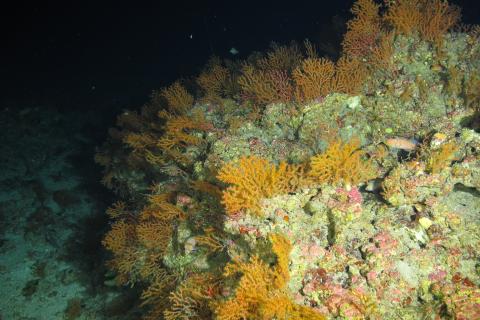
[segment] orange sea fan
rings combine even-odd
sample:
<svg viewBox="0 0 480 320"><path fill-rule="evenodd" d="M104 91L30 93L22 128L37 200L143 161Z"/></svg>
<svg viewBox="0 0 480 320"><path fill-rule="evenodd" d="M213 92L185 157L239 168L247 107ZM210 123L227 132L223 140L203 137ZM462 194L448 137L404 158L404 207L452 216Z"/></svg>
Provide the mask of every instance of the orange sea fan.
<svg viewBox="0 0 480 320"><path fill-rule="evenodd" d="M358 59L354 58L349 58L344 56L337 60L335 77L331 81L331 86L330 90L333 92L339 92L353 95L359 93L363 87L364 81L367 78L368 74L365 64Z"/></svg>
<svg viewBox="0 0 480 320"><path fill-rule="evenodd" d="M192 107L194 100L193 96L181 85L179 81L175 81L172 85L161 90L161 94L166 100L168 104L168 110L173 114L182 114L191 107Z"/></svg>
<svg viewBox="0 0 480 320"><path fill-rule="evenodd" d="M280 234L273 234L269 237L272 244L272 250L277 257L277 261L276 266L274 270L275 278L275 287L280 288L285 287L290 278L289 269L289 257L292 247L291 242L284 236Z"/></svg>
<svg viewBox="0 0 480 320"><path fill-rule="evenodd" d="M238 79L238 83L243 93L252 97L257 102L263 104L267 104L275 102L286 102L292 99L293 93L293 87L288 74L285 70L275 69L267 70L257 69L252 65L248 64L243 67L241 76Z"/></svg>
<svg viewBox="0 0 480 320"><path fill-rule="evenodd" d="M428 156L426 166L426 171L433 173L438 173L444 168L449 166L452 161L455 160L455 154L458 150L458 146L453 142L449 142L442 145L439 149L428 152Z"/></svg>
<svg viewBox="0 0 480 320"><path fill-rule="evenodd" d="M357 185L358 183L367 181L375 177L375 170L372 163L363 159L365 152L360 149L360 141L356 138L345 144L340 140L333 141L324 152L311 158L310 163L311 168L309 174L316 181L320 183L344 183L350 185Z"/></svg>
<svg viewBox="0 0 480 320"><path fill-rule="evenodd" d="M392 25L398 33L409 34L418 29L421 22L422 16L422 4L425 0L403 0L397 1L389 0L385 0L387 10L384 16L385 21L386 21Z"/></svg>
<svg viewBox="0 0 480 320"><path fill-rule="evenodd" d="M204 131L212 128L211 124L207 123L202 115L196 115L195 117L181 116L174 116L168 115L166 124L164 126L165 133L156 143L157 147L165 151L171 150L175 147L190 145L198 145L203 139L192 134L190 130L197 130Z"/></svg>
<svg viewBox="0 0 480 320"><path fill-rule="evenodd" d="M376 47L376 42L380 34L381 28L381 21L379 13L380 5L371 0L357 0L353 5L351 11L355 17L347 23L347 31L342 42L342 47L345 54L351 57L365 57L371 53L372 49Z"/></svg>
<svg viewBox="0 0 480 320"><path fill-rule="evenodd" d="M149 205L144 208L140 215L140 218L143 222L152 218L165 221L173 221L174 219L183 218L185 217L185 213L179 208L170 202L172 198L172 194L167 193L152 195L149 198Z"/></svg>
<svg viewBox="0 0 480 320"><path fill-rule="evenodd" d="M171 223L164 220L154 221L142 222L137 225L136 230L139 243L146 247L148 249L157 249L161 252L165 252L166 249L173 233L173 227Z"/></svg>
<svg viewBox="0 0 480 320"><path fill-rule="evenodd" d="M128 247L131 242L135 237L135 230L134 226L122 220L119 220L112 224L111 229L106 235L102 242L105 248L111 251L115 254L119 253L127 247Z"/></svg>
<svg viewBox="0 0 480 320"><path fill-rule="evenodd" d="M359 93L368 74L365 64L358 59L342 56L336 64L329 60L324 58L308 58L304 60L300 67L296 68L293 72L293 76L296 86L296 99L300 101L310 101L329 94L335 92L351 94L355 94Z"/></svg>
<svg viewBox="0 0 480 320"><path fill-rule="evenodd" d="M283 193L291 191L289 187L294 176L298 172L297 167L293 168L284 162L282 162L277 166L268 162L268 160L254 156L240 158L237 162L228 163L221 168L217 177L219 180L233 185L223 191L223 203L228 214L233 214L241 210L248 209L252 214L261 215L259 200L263 198L268 198Z"/></svg>
<svg viewBox="0 0 480 320"><path fill-rule="evenodd" d="M148 134L133 133L129 133L123 138L123 142L133 149L136 152L145 152L148 147L154 146L156 141L155 140L152 136Z"/></svg>
<svg viewBox="0 0 480 320"><path fill-rule="evenodd" d="M324 316L308 307L295 304L291 299L287 291L286 287L289 277L289 272L288 267L291 245L289 241L285 236L279 234L275 234L270 237L273 251L277 257L277 263L273 268L264 262L257 256L253 256L248 262L236 261L226 266L224 276L229 277L234 275L241 274L241 277L235 291L235 295L231 299L218 303L215 307L215 314L219 320L264 319L274 319L285 320L289 319L320 320L326 319Z"/></svg>
<svg viewBox="0 0 480 320"><path fill-rule="evenodd" d="M429 0L425 5L425 10L423 22L420 29L421 35L424 39L434 42L438 44L444 34L458 23L461 17L460 8L453 5L449 5L447 1L437 0Z"/></svg>
<svg viewBox="0 0 480 320"><path fill-rule="evenodd" d="M461 16L459 8L455 6L449 5L447 1L441 0L384 0L387 6L387 10L383 18L393 26L398 33L409 34L415 31L419 32L419 35L426 40L433 41L437 43L448 30L457 24Z"/></svg>
<svg viewBox="0 0 480 320"><path fill-rule="evenodd" d="M221 65L221 60L213 58L210 62L208 67L197 77L196 81L203 91L204 95L203 100L211 102L215 102L224 95L224 90L227 82L231 76L229 70Z"/></svg>
<svg viewBox="0 0 480 320"><path fill-rule="evenodd" d="M127 213L126 209L126 205L125 202L121 201L117 201L109 207L106 211L107 215L111 218L114 219L118 218Z"/></svg>
<svg viewBox="0 0 480 320"><path fill-rule="evenodd" d="M293 76L296 86L296 99L299 101L308 101L313 100L321 96L324 96L331 92L331 81L335 74L335 64L330 60L323 58L306 58L293 72Z"/></svg>
<svg viewBox="0 0 480 320"><path fill-rule="evenodd" d="M203 192L209 194L214 197L219 198L221 198L222 194L222 193L221 189L217 186L213 184L206 181L198 180L194 180L196 181L191 182L190 187L195 190L201 192Z"/></svg>
<svg viewBox="0 0 480 320"><path fill-rule="evenodd" d="M257 61L258 66L263 70L271 70L286 71L290 72L292 70L301 62L302 58L302 54L297 45L296 46L294 43L288 46L282 46L275 44L272 45L272 50L267 53L266 57L262 58Z"/></svg>

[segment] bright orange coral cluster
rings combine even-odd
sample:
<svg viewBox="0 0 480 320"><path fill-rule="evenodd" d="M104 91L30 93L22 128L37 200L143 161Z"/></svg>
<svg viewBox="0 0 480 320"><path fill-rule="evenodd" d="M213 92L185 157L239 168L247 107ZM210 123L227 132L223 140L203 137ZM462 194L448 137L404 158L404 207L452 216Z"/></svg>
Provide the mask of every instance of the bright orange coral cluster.
<svg viewBox="0 0 480 320"><path fill-rule="evenodd" d="M266 71L262 70L257 70L251 65L245 65L242 71L242 75L239 77L238 82L244 94L250 97L258 103L263 104L267 104L275 102L287 102L293 97L293 88L288 76L286 73L280 70L270 70Z"/></svg>
<svg viewBox="0 0 480 320"><path fill-rule="evenodd" d="M164 126L164 133L161 138L156 141L156 145L163 153L164 158L172 159L181 164L189 163L190 160L182 154L181 149L188 146L197 145L202 142L202 138L197 135L193 134L193 131L203 131L207 130L211 127L204 119L203 115L189 116L175 116L165 112L159 112L159 116L167 121ZM150 157L155 160L154 155L150 153ZM163 161L162 157L159 158Z"/></svg>
<svg viewBox="0 0 480 320"><path fill-rule="evenodd" d="M206 69L197 77L196 81L202 90L204 95L203 100L209 102L217 102L225 93L227 84L231 79L231 75L229 69L221 65L220 59L213 58L209 63Z"/></svg>
<svg viewBox="0 0 480 320"><path fill-rule="evenodd" d="M159 194L150 197L150 203L144 207L138 217L134 217L125 209L123 204L119 204L110 209L115 220L110 231L106 235L103 241L103 245L112 252L113 258L110 262L111 267L119 273L119 282L126 283L134 283L141 280L157 278L157 274L163 270L161 267L161 260L167 248L172 236L174 222L183 217L184 215L183 211L170 203L171 195L167 194Z"/></svg>
<svg viewBox="0 0 480 320"><path fill-rule="evenodd" d="M161 90L161 95L166 99L169 111L174 114L183 114L189 108L193 105L194 99L192 95L183 87L179 81L175 81L172 85Z"/></svg>
<svg viewBox="0 0 480 320"><path fill-rule="evenodd" d="M353 5L351 11L355 17L351 20L347 22L347 28L348 30L344 37L342 44L343 49L346 54L353 57L366 57L371 53L372 49L376 47L376 43L381 31L381 19L379 13L380 5L371 0L357 0Z"/></svg>
<svg viewBox="0 0 480 320"><path fill-rule="evenodd" d="M355 94L359 92L368 73L364 65L358 60L354 58L349 58L345 56L340 59L336 64L330 60L325 58L308 58L304 60L300 66L293 71L293 76L296 87L296 91L295 96L298 101L309 101L317 99L333 92L338 92L351 94Z"/></svg>
<svg viewBox="0 0 480 320"><path fill-rule="evenodd" d="M347 143L337 140L331 143L324 152L311 158L310 163L311 168L309 174L313 179L319 183L343 183L353 185L369 180L375 177L375 170L371 162L361 159L366 153L360 149L360 143L358 139L353 139Z"/></svg>
<svg viewBox="0 0 480 320"><path fill-rule="evenodd" d="M292 301L287 292L286 286L289 279L289 273L288 266L291 247L289 240L282 235L275 234L270 237L273 251L277 257L277 264L272 268L265 263L257 256L253 256L249 262L236 261L226 266L224 276L229 277L241 274L241 277L236 287L234 297L230 299L218 303L215 308L215 313L218 320L264 319L272 319L285 320L289 319L322 320L326 318L323 315L310 308L296 304Z"/></svg>
<svg viewBox="0 0 480 320"><path fill-rule="evenodd" d="M420 36L426 40L438 43L442 36L460 20L460 11L458 7L451 5L446 1L440 0L397 0L399 1L386 0L387 11L384 17L387 22L391 24L398 33L411 34L416 31Z"/></svg>
<svg viewBox="0 0 480 320"><path fill-rule="evenodd" d="M242 210L248 210L252 213L257 215L261 214L259 202L262 198L268 198L276 195L294 190L297 186L303 182L297 178L303 173L303 167L282 162L277 166L268 162L268 160L254 156L240 158L238 162L228 163L221 168L217 177L221 181L231 184L223 193L223 203L228 214L234 214Z"/></svg>

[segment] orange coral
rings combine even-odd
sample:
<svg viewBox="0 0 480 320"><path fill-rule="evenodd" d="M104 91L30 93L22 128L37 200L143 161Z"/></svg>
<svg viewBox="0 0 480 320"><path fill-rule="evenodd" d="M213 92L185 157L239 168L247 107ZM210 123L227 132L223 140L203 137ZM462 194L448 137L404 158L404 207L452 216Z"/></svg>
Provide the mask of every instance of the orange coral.
<svg viewBox="0 0 480 320"><path fill-rule="evenodd" d="M122 220L119 220L114 223L102 242L105 248L111 251L115 254L121 253L121 251L128 247L130 243L134 237L135 233L135 228L131 225Z"/></svg>
<svg viewBox="0 0 480 320"><path fill-rule="evenodd" d="M329 60L324 58L306 58L301 65L293 71L293 76L296 86L296 99L300 101L310 101L329 94L333 92L338 92L350 94L355 94L360 92L364 80L368 74L365 66L360 60L353 58L349 58L345 57L340 58L336 64Z"/></svg>
<svg viewBox="0 0 480 320"><path fill-rule="evenodd" d="M121 284L125 284L131 281L130 273L134 270L137 258L138 258L137 253L134 247L136 239L135 226L121 219L113 223L110 231L105 236L102 242L103 246L108 250L112 252L113 256L107 263L110 267L117 272L116 281Z"/></svg>
<svg viewBox="0 0 480 320"><path fill-rule="evenodd" d="M424 39L438 43L446 32L457 24L461 18L460 10L457 6L449 5L447 1L437 0L429 0L431 1L426 1L424 15L420 31L422 36Z"/></svg>
<svg viewBox="0 0 480 320"><path fill-rule="evenodd" d="M277 69L267 70L255 69L253 65L246 64L242 70L242 75L238 78L238 82L243 92L246 96L251 97L257 102L263 104L267 104L275 102L286 102L292 99L293 93L293 88L288 75L284 70Z"/></svg>
<svg viewBox="0 0 480 320"><path fill-rule="evenodd" d="M288 102L294 99L294 86L291 77L292 70L300 64L302 60L302 54L299 49L295 44L288 46L279 46L273 43L272 48L274 49L267 53L265 57L254 59L243 66L242 72L237 81L244 96L251 99L260 104L267 104L277 102Z"/></svg>
<svg viewBox="0 0 480 320"><path fill-rule="evenodd" d="M285 162L281 162L278 167L268 162L268 160L254 156L240 158L237 163L229 163L223 166L220 170L217 178L222 181L234 185L227 188L223 193L223 198L222 202L225 206L226 210L228 214L233 214L241 210L248 209L252 214L261 215L259 200L263 198L268 198L283 193L291 191L293 186L297 186L297 183L292 183L297 177L299 167L286 164Z"/></svg>
<svg viewBox="0 0 480 320"><path fill-rule="evenodd" d="M175 116L167 115L167 121L164 127L165 132L161 139L158 139L157 146L162 149L171 149L176 146L183 145L198 145L202 139L188 132L192 130L206 130L211 127L202 116L193 117L181 116Z"/></svg>
<svg viewBox="0 0 480 320"><path fill-rule="evenodd" d="M142 293L141 298L143 301L142 306L148 305L150 308L149 312L141 319L148 320L153 320L162 319L164 314L165 309L169 307L169 302L168 298L169 294L174 287L176 277L170 274L162 268L158 268L159 271L158 276Z"/></svg>
<svg viewBox="0 0 480 320"><path fill-rule="evenodd" d="M211 298L211 290L216 291L218 286L217 284L218 280L210 274L204 274L195 274L189 277L180 284L175 291L171 292L168 298L169 306L163 313L165 320L177 320L181 319L190 320L190 319L195 320L212 319L212 315L208 305Z"/></svg>
<svg viewBox="0 0 480 320"><path fill-rule="evenodd" d="M435 174L440 172L444 168L450 165L450 164L455 158L455 153L458 149L458 146L453 142L449 142L444 144L437 150L431 151L427 159L426 168L427 171Z"/></svg>
<svg viewBox="0 0 480 320"><path fill-rule="evenodd" d="M170 86L161 90L161 94L166 100L168 104L168 109L171 113L176 114L181 114L185 112L189 108L193 105L194 99L192 95L181 85L179 81L177 81Z"/></svg>
<svg viewBox="0 0 480 320"><path fill-rule="evenodd" d="M135 151L133 152L142 152L146 151L147 148L155 145L155 140L152 136L148 134L130 133L123 138L123 142L127 144L129 146Z"/></svg>
<svg viewBox="0 0 480 320"><path fill-rule="evenodd" d="M163 312L165 320L192 319L196 319L200 320L202 319L198 311L203 308L199 300L189 289L182 285L180 285L175 291L171 292L168 299L170 304L168 309Z"/></svg>
<svg viewBox="0 0 480 320"><path fill-rule="evenodd" d="M368 74L365 64L355 58L351 58L343 57L338 60L336 67L336 71L335 76L332 80L332 82L330 90L333 92L338 92L350 94L357 94L361 91L364 81Z"/></svg>
<svg viewBox="0 0 480 320"><path fill-rule="evenodd" d="M307 38L304 42L304 47L306 52L306 56L309 58L318 58L318 53L316 48Z"/></svg>
<svg viewBox="0 0 480 320"><path fill-rule="evenodd" d="M269 70L290 71L294 69L302 60L302 55L298 47L294 44L287 46L280 46L273 43L271 51L267 53L266 57L262 58L257 61L258 66L263 70Z"/></svg>
<svg viewBox="0 0 480 320"><path fill-rule="evenodd" d="M160 220L158 221L148 221L139 223L136 229L138 239L140 244L149 249L158 249L163 253L166 249L173 233L172 224L164 220Z"/></svg>
<svg viewBox="0 0 480 320"><path fill-rule="evenodd" d="M196 81L203 91L204 95L203 100L211 102L215 102L223 95L225 90L225 86L227 82L231 76L229 70L221 65L220 59L212 58L207 67L205 71L204 71L197 77Z"/></svg>
<svg viewBox="0 0 480 320"><path fill-rule="evenodd" d="M320 183L343 183L353 185L366 181L375 177L375 171L372 163L361 159L365 152L359 149L360 143L358 139L354 139L347 143L344 143L340 140L333 141L324 152L311 158L310 164L311 168L309 173L311 177Z"/></svg>
<svg viewBox="0 0 480 320"><path fill-rule="evenodd" d="M201 192L203 192L209 194L214 197L219 198L221 198L222 194L222 192L219 187L213 184L206 181L198 180L194 180L196 181L191 182L190 186L195 190Z"/></svg>
<svg viewBox="0 0 480 320"><path fill-rule="evenodd" d="M391 1L386 0L385 2L388 8L387 12L384 16L385 20L394 26L395 30L400 33L406 34L410 34L417 29L420 23L422 17L421 8L422 1L415 0L411 0Z"/></svg>
<svg viewBox="0 0 480 320"><path fill-rule="evenodd" d="M140 215L140 219L143 221L153 218L166 221L171 221L175 219L182 218L186 215L184 212L176 206L174 204L170 203L172 195L168 193L152 195L149 198L150 204L144 208Z"/></svg>
<svg viewBox="0 0 480 320"><path fill-rule="evenodd" d="M357 0L353 5L351 11L354 15L354 18L347 23L347 30L342 43L344 53L352 57L364 57L370 54L371 50L376 47L376 42L381 30L381 21L379 13L380 5L371 0Z"/></svg>
<svg viewBox="0 0 480 320"><path fill-rule="evenodd" d="M306 101L313 100L321 96L324 96L331 92L331 80L335 74L335 64L330 60L323 58L307 58L302 63L302 64L293 71L293 76L296 86L296 99L300 101Z"/></svg>
<svg viewBox="0 0 480 320"><path fill-rule="evenodd" d="M102 242L106 249L112 251L113 257L109 262L110 267L118 273L117 280L121 283L129 283L133 284L139 281L153 281L158 278L165 278L165 272L160 265L171 238L175 219L183 218L185 213L169 202L172 198L170 194L158 194L150 197L149 203L141 212L138 218L126 211L124 203L119 202L109 209L109 213L113 218L118 219L112 225L111 229L106 235Z"/></svg>
<svg viewBox="0 0 480 320"><path fill-rule="evenodd" d="M393 55L394 49L393 41L394 41L394 32L389 32L381 35L376 46L372 48L370 54L368 58L368 62L375 68L384 69L389 69L392 65L391 59Z"/></svg>
<svg viewBox="0 0 480 320"><path fill-rule="evenodd" d="M114 219L118 218L123 215L126 214L126 206L125 202L121 201L117 201L109 207L106 211L107 214L110 218Z"/></svg>
<svg viewBox="0 0 480 320"><path fill-rule="evenodd" d="M161 155L146 152L146 158L149 162L161 164L165 162L164 159L171 159L183 165L190 163L190 159L182 154L182 149L188 146L201 144L202 138L198 136L199 133L196 134L192 131L205 131L211 129L213 126L206 121L203 114L195 114L192 116L176 116L164 111L160 111L158 116L167 120L164 126L164 133L162 137L156 141L156 147L162 151Z"/></svg>
<svg viewBox="0 0 480 320"><path fill-rule="evenodd" d="M439 0L400 0L396 1L390 0L385 0L387 7L387 11L384 16L385 20L393 26L398 33L409 34L415 31L419 32L420 36L425 39L437 43L448 30L458 23L460 16L460 10L455 6L449 5L447 1Z"/></svg>
<svg viewBox="0 0 480 320"><path fill-rule="evenodd" d="M284 236L280 234L273 234L269 237L272 244L272 251L276 254L277 258L276 266L274 272L275 276L274 285L278 288L283 288L288 282L290 278L289 271L289 257L292 247L290 241Z"/></svg>
<svg viewBox="0 0 480 320"><path fill-rule="evenodd" d="M324 316L310 308L293 303L290 298L286 290L286 285L289 278L288 264L291 247L289 240L282 235L275 234L270 237L272 244L273 251L277 257L277 262L275 267L271 268L257 256L253 256L249 262L236 261L226 266L224 276L228 277L239 274L242 275L236 288L234 297L225 301L218 303L215 308L215 313L218 320L263 319L277 319L281 320L292 319L299 319L320 320L325 319Z"/></svg>

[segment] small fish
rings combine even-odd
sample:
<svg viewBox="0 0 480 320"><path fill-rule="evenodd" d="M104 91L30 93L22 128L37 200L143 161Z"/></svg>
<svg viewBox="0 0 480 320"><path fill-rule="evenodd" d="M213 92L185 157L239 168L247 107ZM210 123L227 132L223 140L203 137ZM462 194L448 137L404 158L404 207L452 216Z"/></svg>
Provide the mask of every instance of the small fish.
<svg viewBox="0 0 480 320"><path fill-rule="evenodd" d="M392 148L400 149L408 151L412 151L416 148L419 143L414 139L410 139L398 137L394 138L386 139L385 144L388 146Z"/></svg>
<svg viewBox="0 0 480 320"><path fill-rule="evenodd" d="M229 51L229 53L233 55L236 55L240 52L234 47L232 47Z"/></svg>

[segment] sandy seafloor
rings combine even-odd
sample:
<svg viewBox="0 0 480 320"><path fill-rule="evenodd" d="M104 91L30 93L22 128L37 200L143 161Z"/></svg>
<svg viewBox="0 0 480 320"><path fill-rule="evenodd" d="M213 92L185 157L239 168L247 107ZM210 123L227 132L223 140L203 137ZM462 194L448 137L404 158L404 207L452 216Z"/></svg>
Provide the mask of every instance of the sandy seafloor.
<svg viewBox="0 0 480 320"><path fill-rule="evenodd" d="M99 183L99 172L93 161L96 134L107 129L99 127L99 117L94 112L78 111L61 112L53 109L34 105L29 107L11 109L3 105L0 115L0 180L0 295L0 320L103 319L125 319L136 316L130 310L135 299L122 292L104 285L105 280L104 253L101 247L101 237L108 225L104 211L111 197Z"/></svg>

